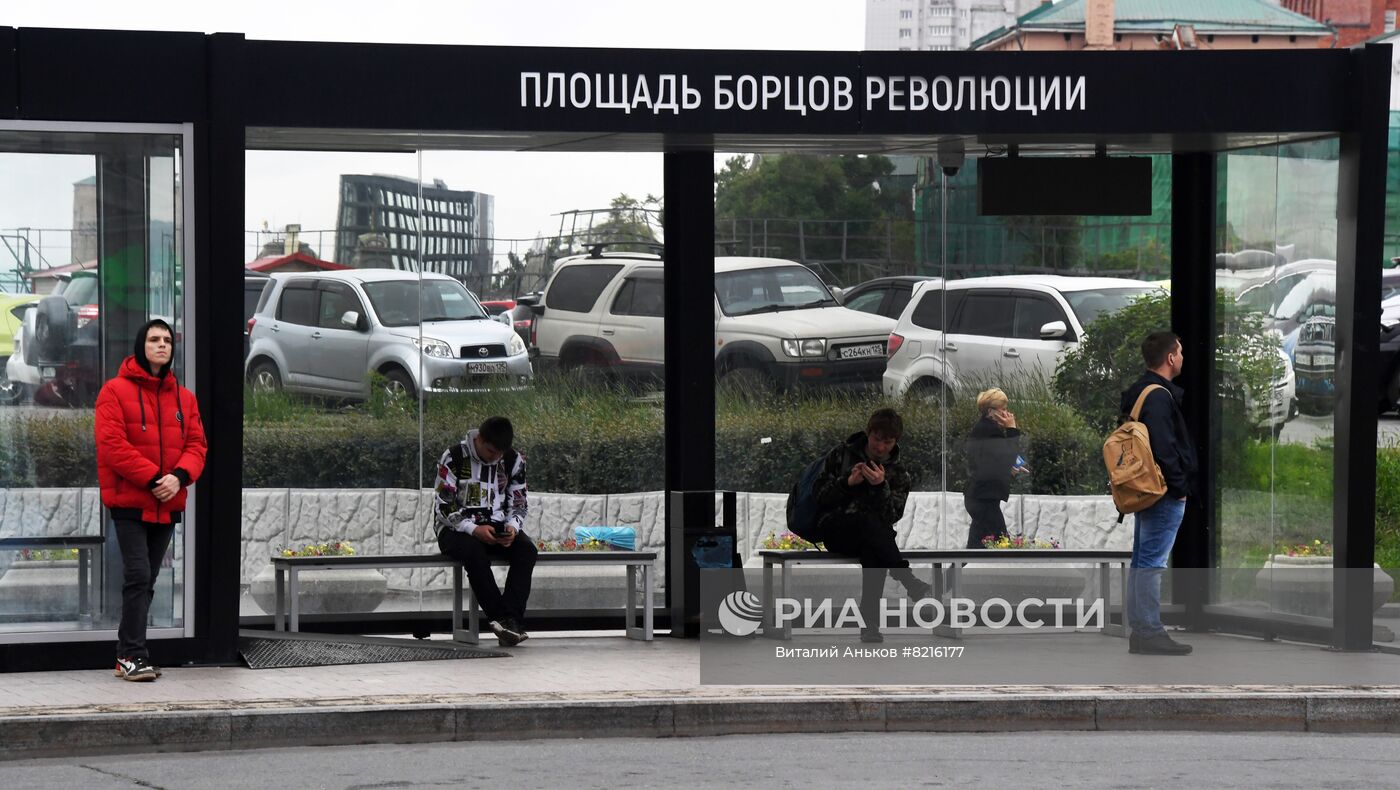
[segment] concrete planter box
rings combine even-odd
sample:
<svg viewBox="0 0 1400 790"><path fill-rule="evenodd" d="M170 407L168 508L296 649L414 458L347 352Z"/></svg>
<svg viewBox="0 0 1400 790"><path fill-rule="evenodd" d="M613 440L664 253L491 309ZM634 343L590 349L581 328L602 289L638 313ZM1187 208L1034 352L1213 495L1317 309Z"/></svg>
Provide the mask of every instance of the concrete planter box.
<svg viewBox="0 0 1400 790"><path fill-rule="evenodd" d="M1262 600L1267 601L1271 609L1292 614L1326 617L1332 617L1334 569L1332 557L1290 557L1286 555L1272 555L1255 577L1255 588ZM1377 564L1372 568L1372 611L1378 611L1394 593L1395 583Z"/></svg>
<svg viewBox="0 0 1400 790"><path fill-rule="evenodd" d="M71 614L77 612L79 603L78 560L40 560L16 561L0 577L0 615L40 615Z"/></svg>
<svg viewBox="0 0 1400 790"><path fill-rule="evenodd" d="M380 570L369 568L347 569L313 570L300 572L298 576L300 613L304 615L332 613L373 612L384 599L387 591L387 582ZM275 571L270 563L251 580L249 591L253 599L264 612L272 615L276 610Z"/></svg>

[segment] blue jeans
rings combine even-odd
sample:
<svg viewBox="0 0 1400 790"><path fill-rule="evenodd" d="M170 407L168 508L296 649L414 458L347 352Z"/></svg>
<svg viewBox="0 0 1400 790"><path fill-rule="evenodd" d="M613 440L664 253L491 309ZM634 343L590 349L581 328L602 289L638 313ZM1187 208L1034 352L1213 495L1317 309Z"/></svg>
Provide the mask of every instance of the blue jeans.
<svg viewBox="0 0 1400 790"><path fill-rule="evenodd" d="M1129 582L1129 599L1127 603L1128 624L1134 633L1141 637L1148 637L1166 632L1160 620L1160 588L1162 571L1165 567L1184 516L1186 502L1167 495L1151 507L1135 514L1134 542Z"/></svg>

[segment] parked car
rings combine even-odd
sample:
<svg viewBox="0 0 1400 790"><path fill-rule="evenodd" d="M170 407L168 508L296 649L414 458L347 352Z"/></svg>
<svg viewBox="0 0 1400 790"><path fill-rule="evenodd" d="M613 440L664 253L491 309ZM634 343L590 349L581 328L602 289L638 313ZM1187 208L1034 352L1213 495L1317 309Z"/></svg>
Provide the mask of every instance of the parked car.
<svg viewBox="0 0 1400 790"><path fill-rule="evenodd" d="M841 387L878 387L885 367L886 344L895 325L895 320L841 306L816 274L798 262L780 259L747 257L720 257L715 259L716 378L722 383L743 390L781 389L796 386Z"/></svg>
<svg viewBox="0 0 1400 790"><path fill-rule="evenodd" d="M894 320L841 307L813 271L793 261L764 258L720 257L716 259L715 292L716 378L741 388L773 389L795 385L868 386L877 384L884 367L884 347ZM657 253L609 251L604 244L583 255L559 260L539 302L523 296L517 303L534 308L532 340L542 365L568 369L591 368L632 373L664 370L663 318L664 296L663 262Z"/></svg>
<svg viewBox="0 0 1400 790"><path fill-rule="evenodd" d="M62 277L54 293L38 298L37 303L25 312L20 337L24 364L37 370L38 383L32 386L50 391L60 401L72 405L93 403L102 383L100 361L99 282L96 271L78 271ZM28 384L34 376L26 371L15 371Z"/></svg>
<svg viewBox="0 0 1400 790"><path fill-rule="evenodd" d="M535 353L532 338L532 330L535 314L535 308L542 302L543 291L535 291L517 296L514 307L510 310L511 324L517 333L531 349L531 354Z"/></svg>
<svg viewBox="0 0 1400 790"><path fill-rule="evenodd" d="M417 392L447 392L523 386L531 381L534 373L523 342L511 329L491 319L473 295L455 279L439 274L420 274L386 269L360 269L343 271L274 275L260 306L250 322L251 347L244 372L255 390L285 390L317 395L368 398L371 374L383 375L389 393L415 396Z"/></svg>
<svg viewBox="0 0 1400 790"><path fill-rule="evenodd" d="M1304 413L1321 414L1331 412L1335 396L1335 317L1330 315L1317 315L1309 318L1298 328L1293 360L1297 378L1297 392L1300 408Z"/></svg>
<svg viewBox="0 0 1400 790"><path fill-rule="evenodd" d="M604 243L591 248L589 254L560 258L539 298L520 298L516 302L531 309L529 331L533 348L543 368L570 370L587 369L631 376L661 375L664 371L664 282L661 256L654 252L613 251Z"/></svg>
<svg viewBox="0 0 1400 790"><path fill-rule="evenodd" d="M22 332L25 312L38 303L39 297L32 294L6 294L0 295L0 405L9 405L22 401L31 385L37 386L37 370L33 371L36 381L30 382L28 372L22 369L24 365L22 357ZM15 357L15 373L11 375L9 362Z"/></svg>
<svg viewBox="0 0 1400 790"><path fill-rule="evenodd" d="M1048 381L1053 376L1062 353L1083 337L1085 327L1103 313L1118 310L1139 297L1159 289L1137 280L1047 275L984 277L920 283L889 339L889 363L883 378L885 395L896 398L915 392L933 392L945 387L957 387L970 378L988 376L1008 379L1032 374Z"/></svg>
<svg viewBox="0 0 1400 790"><path fill-rule="evenodd" d="M266 274L245 269L244 310L244 358L245 364L248 357L250 346L250 335L253 322L252 317L259 310L266 287L271 281L271 277Z"/></svg>
<svg viewBox="0 0 1400 790"><path fill-rule="evenodd" d="M880 315L893 319L898 319L911 297L915 286L919 283L937 278L929 276L891 276L873 279L844 290L838 298L841 304L849 309Z"/></svg>

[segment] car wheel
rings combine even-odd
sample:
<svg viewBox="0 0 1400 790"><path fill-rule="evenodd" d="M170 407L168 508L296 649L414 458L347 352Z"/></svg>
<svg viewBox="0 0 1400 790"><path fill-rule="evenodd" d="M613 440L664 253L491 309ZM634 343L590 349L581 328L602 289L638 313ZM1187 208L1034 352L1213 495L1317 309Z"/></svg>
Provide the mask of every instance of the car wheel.
<svg viewBox="0 0 1400 790"><path fill-rule="evenodd" d="M269 361L263 361L254 366L249 376L249 383L254 393L273 393L282 391L282 380L275 364Z"/></svg>
<svg viewBox="0 0 1400 790"><path fill-rule="evenodd" d="M942 381L932 378L926 377L918 380L909 391L910 397L923 402L937 404L941 404L944 400L946 393L946 388Z"/></svg>
<svg viewBox="0 0 1400 790"><path fill-rule="evenodd" d="M759 368L751 367L736 367L723 372L718 385L728 393L735 396L748 399L757 398L773 394L776 388L774 382L771 377Z"/></svg>
<svg viewBox="0 0 1400 790"><path fill-rule="evenodd" d="M0 357L0 405L12 405L19 402L24 398L26 387L23 383L10 380L5 371L5 366L8 361L8 357Z"/></svg>
<svg viewBox="0 0 1400 790"><path fill-rule="evenodd" d="M416 388L408 374L401 369L395 368L385 372L384 390L392 398L416 399Z"/></svg>
<svg viewBox="0 0 1400 790"><path fill-rule="evenodd" d="M1392 374L1379 403L1379 411L1382 415L1387 412L1400 410L1400 366Z"/></svg>

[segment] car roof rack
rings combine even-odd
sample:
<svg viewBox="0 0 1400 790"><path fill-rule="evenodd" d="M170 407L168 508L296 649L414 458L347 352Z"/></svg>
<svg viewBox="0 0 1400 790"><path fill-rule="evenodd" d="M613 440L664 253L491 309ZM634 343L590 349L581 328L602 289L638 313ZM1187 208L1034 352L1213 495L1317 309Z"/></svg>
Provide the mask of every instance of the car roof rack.
<svg viewBox="0 0 1400 790"><path fill-rule="evenodd" d="M645 247L647 252L664 257L664 245L655 241L641 240L616 240L612 241L597 242L586 245L589 258L602 258L605 251L612 247L620 246Z"/></svg>

